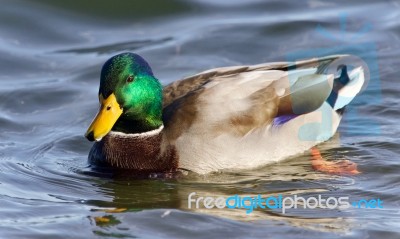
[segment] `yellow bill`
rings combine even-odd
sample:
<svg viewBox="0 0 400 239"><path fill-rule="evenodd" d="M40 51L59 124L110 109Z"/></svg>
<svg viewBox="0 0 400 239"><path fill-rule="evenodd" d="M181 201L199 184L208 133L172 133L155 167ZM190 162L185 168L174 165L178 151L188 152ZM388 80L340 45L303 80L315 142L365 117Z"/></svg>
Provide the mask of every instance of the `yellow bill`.
<svg viewBox="0 0 400 239"><path fill-rule="evenodd" d="M123 111L116 99L114 92L104 100L101 93L99 97L101 106L96 116L89 127L86 133L85 132L85 137L90 141L99 141L106 135L107 135L121 115Z"/></svg>

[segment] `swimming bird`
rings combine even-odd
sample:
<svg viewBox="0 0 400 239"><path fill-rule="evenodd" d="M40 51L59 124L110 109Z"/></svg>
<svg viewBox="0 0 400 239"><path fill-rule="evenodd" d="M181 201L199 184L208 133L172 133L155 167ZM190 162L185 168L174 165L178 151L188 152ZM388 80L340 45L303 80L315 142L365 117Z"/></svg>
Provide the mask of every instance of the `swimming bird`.
<svg viewBox="0 0 400 239"><path fill-rule="evenodd" d="M101 70L99 93L100 109L84 136L89 140L96 141L89 152L90 163L142 172L173 172L179 170L186 170L201 174L224 170L240 170L254 168L276 162L309 149L333 136L337 129L346 105L360 92L364 84L364 71L362 66L349 70L349 55L336 55L293 62L279 62L254 65L225 67L213 69L173 82L163 87L154 74L150 66L140 55L128 52L116 55L106 61Z"/></svg>

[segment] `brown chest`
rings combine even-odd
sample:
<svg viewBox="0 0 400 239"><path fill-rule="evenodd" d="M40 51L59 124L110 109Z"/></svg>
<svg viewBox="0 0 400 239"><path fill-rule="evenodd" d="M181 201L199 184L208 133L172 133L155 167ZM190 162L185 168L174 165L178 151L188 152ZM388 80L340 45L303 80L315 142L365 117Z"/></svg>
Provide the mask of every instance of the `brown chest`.
<svg viewBox="0 0 400 239"><path fill-rule="evenodd" d="M111 132L100 141L94 144L89 154L89 160L94 163L98 162L105 163L113 167L125 169L130 169L143 172L163 172L176 170L178 166L178 159L175 148L164 141L162 133L154 135L136 135L120 134Z"/></svg>

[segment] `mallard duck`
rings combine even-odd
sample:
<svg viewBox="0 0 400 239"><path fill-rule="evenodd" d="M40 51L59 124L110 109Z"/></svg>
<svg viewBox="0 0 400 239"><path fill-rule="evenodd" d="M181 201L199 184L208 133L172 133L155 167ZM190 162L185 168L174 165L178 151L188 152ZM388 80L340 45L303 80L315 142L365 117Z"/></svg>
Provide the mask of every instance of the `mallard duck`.
<svg viewBox="0 0 400 239"><path fill-rule="evenodd" d="M350 56L336 55L295 62L268 63L248 66L237 66L212 69L167 85L163 87L154 75L150 66L141 56L133 53L121 53L106 61L101 70L99 94L100 110L89 127L85 135L88 140L95 142L89 154L90 162L117 168L129 169L139 172L173 172L177 170L187 170L202 174L223 170L238 170L258 167L281 160L304 151L333 136L340 122L344 107L360 92L364 83L363 67L357 67L348 72L348 66L342 63Z"/></svg>

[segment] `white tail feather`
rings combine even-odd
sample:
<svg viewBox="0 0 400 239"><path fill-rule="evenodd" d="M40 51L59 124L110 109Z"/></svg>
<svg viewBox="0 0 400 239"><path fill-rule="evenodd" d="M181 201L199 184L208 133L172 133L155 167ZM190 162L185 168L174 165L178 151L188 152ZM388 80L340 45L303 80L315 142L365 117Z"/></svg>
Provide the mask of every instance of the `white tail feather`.
<svg viewBox="0 0 400 239"><path fill-rule="evenodd" d="M358 67L356 68L350 72L349 76L350 80L343 88L339 90L337 99L334 106L334 110L337 110L342 108L351 102L360 91L361 90L363 86L365 81L363 68L362 67Z"/></svg>

